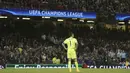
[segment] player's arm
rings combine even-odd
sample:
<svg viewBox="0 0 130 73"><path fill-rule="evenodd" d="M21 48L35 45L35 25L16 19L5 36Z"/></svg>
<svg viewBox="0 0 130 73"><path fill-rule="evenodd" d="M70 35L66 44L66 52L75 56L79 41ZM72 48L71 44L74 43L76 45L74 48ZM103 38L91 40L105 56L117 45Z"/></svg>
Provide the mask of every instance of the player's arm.
<svg viewBox="0 0 130 73"><path fill-rule="evenodd" d="M65 45L67 44L68 40L66 39L62 44L63 47L65 47L63 48L67 50L67 47Z"/></svg>
<svg viewBox="0 0 130 73"><path fill-rule="evenodd" d="M76 47L75 51L76 49L77 51L78 45L78 43L75 43Z"/></svg>
<svg viewBox="0 0 130 73"><path fill-rule="evenodd" d="M78 47L78 43L76 43L76 50Z"/></svg>
<svg viewBox="0 0 130 73"><path fill-rule="evenodd" d="M78 42L75 38L75 41L76 51L78 47Z"/></svg>
<svg viewBox="0 0 130 73"><path fill-rule="evenodd" d="M65 43L62 43L62 46L65 47L63 48L67 50L67 46L66 48Z"/></svg>

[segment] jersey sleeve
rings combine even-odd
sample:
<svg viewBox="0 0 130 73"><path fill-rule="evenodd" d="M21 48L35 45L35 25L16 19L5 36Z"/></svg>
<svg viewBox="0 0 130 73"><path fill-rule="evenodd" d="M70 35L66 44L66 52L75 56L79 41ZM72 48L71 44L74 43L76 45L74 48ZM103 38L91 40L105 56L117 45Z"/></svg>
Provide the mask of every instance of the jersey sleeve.
<svg viewBox="0 0 130 73"><path fill-rule="evenodd" d="M75 43L78 44L77 38L76 40L75 38Z"/></svg>
<svg viewBox="0 0 130 73"><path fill-rule="evenodd" d="M68 39L67 39L62 43L67 44L68 43Z"/></svg>

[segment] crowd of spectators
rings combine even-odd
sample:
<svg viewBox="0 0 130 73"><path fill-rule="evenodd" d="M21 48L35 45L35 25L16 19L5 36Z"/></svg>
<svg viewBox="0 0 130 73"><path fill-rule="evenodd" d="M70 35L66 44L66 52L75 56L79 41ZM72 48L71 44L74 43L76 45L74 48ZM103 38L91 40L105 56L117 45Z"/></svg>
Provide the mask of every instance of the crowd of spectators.
<svg viewBox="0 0 130 73"><path fill-rule="evenodd" d="M129 13L130 11L130 1L128 0L0 0L0 7L9 8L19 8L34 9L40 9L49 10L47 9L52 10L67 10L82 11L94 11L98 12L101 11L114 12L121 13L121 12L125 13Z"/></svg>
<svg viewBox="0 0 130 73"><path fill-rule="evenodd" d="M55 57L60 60L61 63L67 63L66 55L66 51L61 45L65 38L69 37L67 36L59 36L55 34L48 34L36 35L41 37L36 37L34 38L23 35L19 32L10 32L12 33L7 33L1 34L0 39L0 59L1 63L16 64L53 64L52 59ZM129 58L130 50L129 51L130 45L130 39L125 40L125 33L123 37L122 34L122 32L112 31L107 30L107 32L103 33L99 33L94 30L89 29L89 28L84 27L82 28L74 28L72 29L74 32L78 40L79 46L77 52L78 58L78 62L81 64L85 63L91 65L105 65L109 64L110 65L117 65L122 62L126 60ZM62 32L62 30L60 31L54 32L57 33ZM120 37L123 39L118 39L116 38ZM127 35L128 37L130 36L128 35ZM24 28L23 30L25 30ZM63 32L62 34L64 34ZM31 36L31 33L30 34ZM118 35L120 36L117 36Z"/></svg>

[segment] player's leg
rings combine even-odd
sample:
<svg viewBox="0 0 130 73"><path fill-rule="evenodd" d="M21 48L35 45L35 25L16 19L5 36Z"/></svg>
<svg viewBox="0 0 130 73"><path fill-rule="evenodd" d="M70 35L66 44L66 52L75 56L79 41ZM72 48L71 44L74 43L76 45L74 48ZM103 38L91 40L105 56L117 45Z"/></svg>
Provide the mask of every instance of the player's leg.
<svg viewBox="0 0 130 73"><path fill-rule="evenodd" d="M71 58L68 58L68 64L69 72L71 72L72 71L71 66Z"/></svg>
<svg viewBox="0 0 130 73"><path fill-rule="evenodd" d="M67 55L68 60L68 64L69 72L73 71L71 69L71 53L68 52Z"/></svg>
<svg viewBox="0 0 130 73"><path fill-rule="evenodd" d="M74 60L76 68L76 71L79 72L79 70L78 65L76 52L73 52L73 57L72 57Z"/></svg>
<svg viewBox="0 0 130 73"><path fill-rule="evenodd" d="M80 72L78 66L77 58L75 58L74 61L75 61L76 71L79 72Z"/></svg>

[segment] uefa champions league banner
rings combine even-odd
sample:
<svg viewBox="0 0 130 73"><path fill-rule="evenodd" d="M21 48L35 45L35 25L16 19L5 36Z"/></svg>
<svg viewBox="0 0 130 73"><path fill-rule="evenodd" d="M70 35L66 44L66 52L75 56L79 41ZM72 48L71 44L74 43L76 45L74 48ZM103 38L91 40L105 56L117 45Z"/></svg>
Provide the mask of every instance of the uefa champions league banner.
<svg viewBox="0 0 130 73"><path fill-rule="evenodd" d="M7 68L22 69L43 69L46 68L44 69L49 68L68 68L68 65L66 64L7 64L6 67ZM127 69L125 68L130 69L130 66L126 67L127 66L116 65L118 66L114 65L108 65L110 66L104 65L95 66L93 65L88 65L87 67L83 67L83 65L81 64L79 64L80 69L81 68L94 69ZM74 68L75 68L75 66L73 63L71 67Z"/></svg>
<svg viewBox="0 0 130 73"><path fill-rule="evenodd" d="M55 17L59 17L74 18L85 18L92 19L96 19L96 13L94 12L82 12L68 11L64 11L50 10L39 10L25 9L0 9L0 14L8 14L20 16L40 16Z"/></svg>
<svg viewBox="0 0 130 73"><path fill-rule="evenodd" d="M116 20L122 20L120 21L125 20L130 20L130 14L116 14Z"/></svg>

